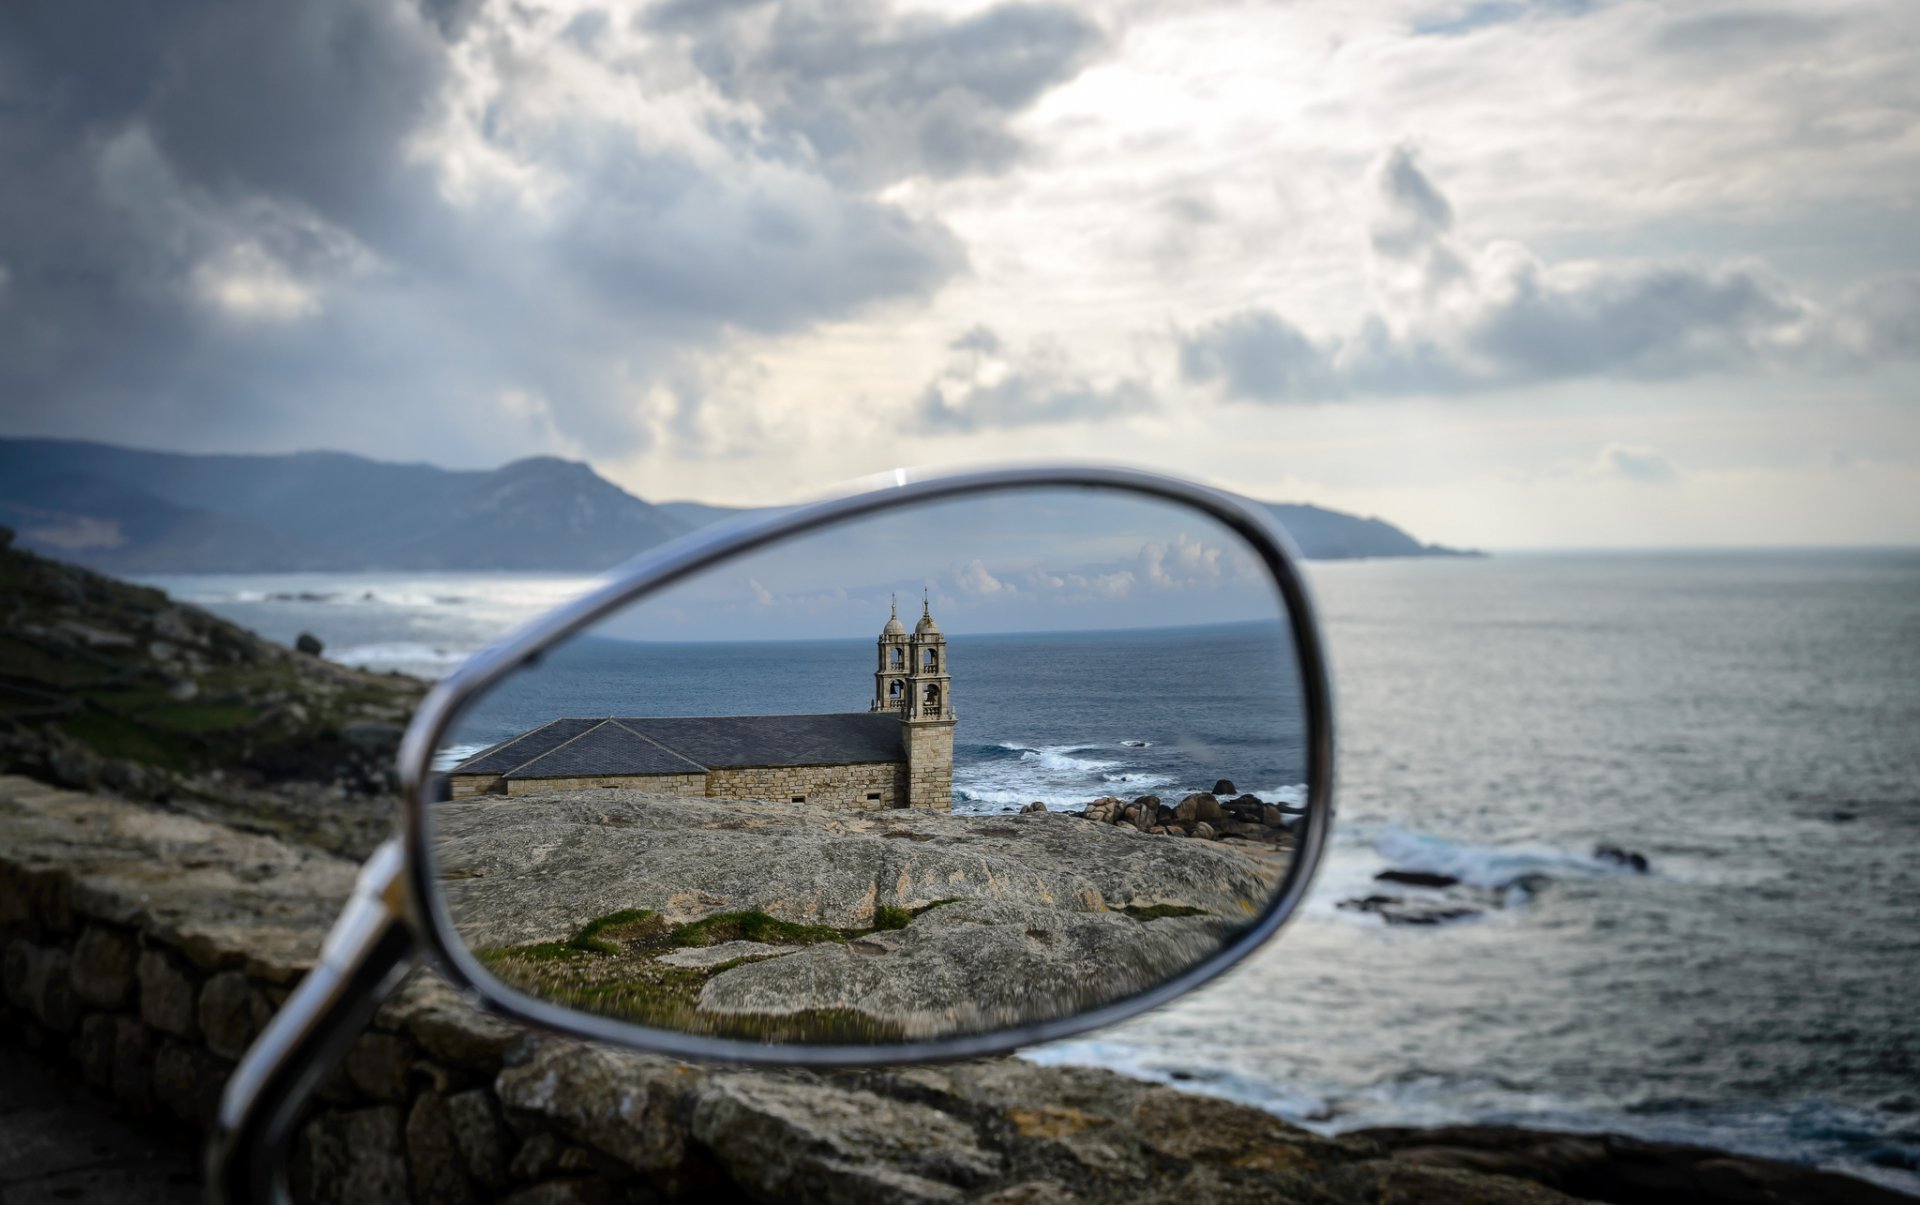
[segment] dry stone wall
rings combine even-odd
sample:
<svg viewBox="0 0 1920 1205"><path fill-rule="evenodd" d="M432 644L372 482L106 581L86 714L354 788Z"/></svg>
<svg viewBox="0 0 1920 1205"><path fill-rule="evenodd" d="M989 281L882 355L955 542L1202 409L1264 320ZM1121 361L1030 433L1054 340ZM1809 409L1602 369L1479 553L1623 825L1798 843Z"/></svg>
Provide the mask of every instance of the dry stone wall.
<svg viewBox="0 0 1920 1205"><path fill-rule="evenodd" d="M1035 1067L1013 1059L835 1074L706 1067L531 1033L473 1008L431 974L417 974L384 1006L319 1091L290 1163L291 1190L299 1203L468 1202L865 1201L1027 1203L1241 1201L1554 1203L1568 1198L1519 1181L1394 1162L1369 1142L1318 1137L1257 1110L1084 1069ZM0 775L0 1023L42 1049L71 1057L88 1081L134 1114L206 1132L235 1061L312 963L327 925L346 897L356 867L328 855L161 811Z"/></svg>

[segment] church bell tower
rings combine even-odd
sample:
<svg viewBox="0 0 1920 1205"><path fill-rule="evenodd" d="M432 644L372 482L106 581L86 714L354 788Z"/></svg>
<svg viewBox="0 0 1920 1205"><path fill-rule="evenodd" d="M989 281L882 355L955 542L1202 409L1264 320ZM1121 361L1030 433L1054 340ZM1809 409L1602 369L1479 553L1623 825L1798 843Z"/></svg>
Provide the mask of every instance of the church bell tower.
<svg viewBox="0 0 1920 1205"><path fill-rule="evenodd" d="M875 694L870 711L897 713L903 726L902 736L907 755L906 788L901 794L908 806L945 811L952 809L952 743L956 717L953 710L946 638L930 615L930 604L923 598L923 613L910 636L894 610L879 638Z"/></svg>

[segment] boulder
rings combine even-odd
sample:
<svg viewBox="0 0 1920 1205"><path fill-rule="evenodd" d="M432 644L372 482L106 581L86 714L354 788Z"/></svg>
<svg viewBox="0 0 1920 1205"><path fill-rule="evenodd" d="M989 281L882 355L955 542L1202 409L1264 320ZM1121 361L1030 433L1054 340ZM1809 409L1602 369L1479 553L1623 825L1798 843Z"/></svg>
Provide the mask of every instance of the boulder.
<svg viewBox="0 0 1920 1205"><path fill-rule="evenodd" d="M1232 796L1237 794L1237 789L1231 781L1224 778L1216 781L1211 792L1216 796Z"/></svg>
<svg viewBox="0 0 1920 1205"><path fill-rule="evenodd" d="M1376 881L1394 883L1410 886L1440 889L1456 886L1460 881L1457 877L1440 873L1411 870L1389 869L1378 873L1374 877Z"/></svg>
<svg viewBox="0 0 1920 1205"><path fill-rule="evenodd" d="M1209 793L1200 792L1185 796L1175 810L1175 818L1182 822L1220 819L1225 814L1216 797Z"/></svg>
<svg viewBox="0 0 1920 1205"><path fill-rule="evenodd" d="M1597 860L1609 863L1641 873L1649 873L1651 864L1644 855L1609 844L1600 844L1594 848L1593 857Z"/></svg>
<svg viewBox="0 0 1920 1205"><path fill-rule="evenodd" d="M314 657L320 656L324 651L324 643L312 633L303 631L297 635L294 644L296 651Z"/></svg>
<svg viewBox="0 0 1920 1205"><path fill-rule="evenodd" d="M1207 840L1215 839L1217 835L1215 828L1207 821L1196 821L1190 835L1196 839Z"/></svg>

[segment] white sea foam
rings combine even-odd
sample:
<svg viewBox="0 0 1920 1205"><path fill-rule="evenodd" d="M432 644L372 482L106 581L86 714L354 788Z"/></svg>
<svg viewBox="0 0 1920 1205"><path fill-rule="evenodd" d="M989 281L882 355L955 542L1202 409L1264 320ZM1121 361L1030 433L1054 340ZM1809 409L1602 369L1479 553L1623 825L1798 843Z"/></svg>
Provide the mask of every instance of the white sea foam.
<svg viewBox="0 0 1920 1205"><path fill-rule="evenodd" d="M475 650L408 642L389 642L354 646L328 651L328 658L342 664L373 670L398 669L429 677L439 677L449 672L465 661Z"/></svg>
<svg viewBox="0 0 1920 1205"><path fill-rule="evenodd" d="M441 748L434 754L431 764L431 770L438 772L444 772L484 749L486 745L476 744L453 744Z"/></svg>
<svg viewBox="0 0 1920 1205"><path fill-rule="evenodd" d="M961 763L955 766L956 807L962 811L996 810L1040 800L1056 808L1079 808L1099 796L1116 793L1141 794L1169 784L1172 780L1163 775L1132 768L1122 759L1097 755L1096 747L1083 744L1027 746L1009 742L997 742L995 747L1019 756Z"/></svg>

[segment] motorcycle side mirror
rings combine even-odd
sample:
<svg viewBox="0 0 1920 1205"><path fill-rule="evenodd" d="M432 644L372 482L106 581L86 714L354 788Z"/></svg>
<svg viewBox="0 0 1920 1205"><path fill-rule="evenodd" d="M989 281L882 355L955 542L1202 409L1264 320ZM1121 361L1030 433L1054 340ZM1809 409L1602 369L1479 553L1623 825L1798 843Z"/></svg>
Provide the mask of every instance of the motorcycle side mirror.
<svg viewBox="0 0 1920 1205"><path fill-rule="evenodd" d="M210 1173L217 1200L279 1196L279 1164L295 1109L401 975L421 957L489 1009L550 1030L695 1059L822 1066L914 1062L997 1053L1123 1020L1211 980L1273 935L1302 901L1331 825L1331 707L1319 632L1286 537L1237 501L1189 483L1124 469L1036 468L910 479L682 539L628 564L599 589L524 628L446 678L423 704L402 745L403 835L377 852L315 967L237 1069L223 1102Z"/></svg>

